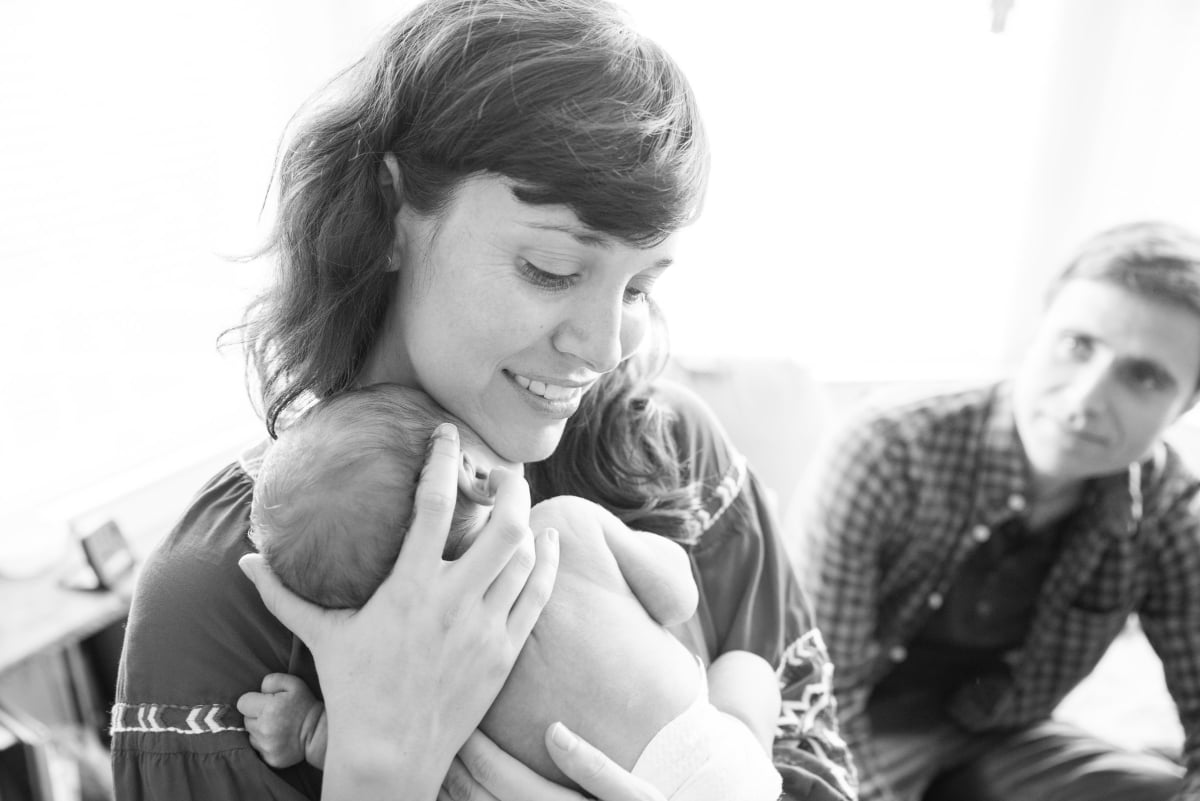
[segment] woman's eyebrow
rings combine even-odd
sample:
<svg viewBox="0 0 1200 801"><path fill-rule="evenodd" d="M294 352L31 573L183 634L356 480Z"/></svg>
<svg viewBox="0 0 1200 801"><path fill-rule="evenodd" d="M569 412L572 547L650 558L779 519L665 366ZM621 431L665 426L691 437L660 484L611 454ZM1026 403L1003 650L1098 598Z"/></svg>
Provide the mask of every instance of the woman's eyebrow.
<svg viewBox="0 0 1200 801"><path fill-rule="evenodd" d="M612 237L575 226L563 224L532 222L526 222L526 226L531 228L562 233L572 237L581 244L589 246L595 246L610 249L615 245Z"/></svg>
<svg viewBox="0 0 1200 801"><path fill-rule="evenodd" d="M542 223L538 222L527 222L523 223L526 227L565 234L570 236L582 245L598 247L610 250L615 246L616 240L611 236L567 224ZM653 267L665 269L674 263L674 259L670 257L663 257L654 262Z"/></svg>

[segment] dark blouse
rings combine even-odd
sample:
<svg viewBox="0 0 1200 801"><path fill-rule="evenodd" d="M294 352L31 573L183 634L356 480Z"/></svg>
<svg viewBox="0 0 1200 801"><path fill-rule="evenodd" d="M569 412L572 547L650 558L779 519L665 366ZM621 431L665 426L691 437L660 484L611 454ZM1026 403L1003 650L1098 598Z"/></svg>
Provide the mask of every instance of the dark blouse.
<svg viewBox="0 0 1200 801"><path fill-rule="evenodd" d="M254 460L250 458L224 468L200 492L174 529L148 559L138 581L127 628L112 719L114 780L118 799L275 799L291 801L320 798L321 772L304 764L277 771L263 763L251 747L235 704L239 695L258 688L263 677L270 672L294 673L319 692L312 656L301 642L266 610L255 589L236 566L238 558L254 549L247 538ZM851 798L852 771L830 705L828 662L760 486L705 405L692 392L666 384L659 396L675 410L679 452L702 491L702 510L696 514L694 542L688 546L700 593L699 611L676 633L706 661L731 649L749 650L784 668L781 672L785 705L776 752L786 790L796 798Z"/></svg>

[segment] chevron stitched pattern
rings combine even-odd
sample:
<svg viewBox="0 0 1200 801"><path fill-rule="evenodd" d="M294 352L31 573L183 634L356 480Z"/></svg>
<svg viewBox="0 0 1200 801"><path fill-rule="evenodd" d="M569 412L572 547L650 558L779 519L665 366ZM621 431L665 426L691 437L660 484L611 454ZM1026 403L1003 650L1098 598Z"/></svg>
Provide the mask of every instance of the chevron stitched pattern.
<svg viewBox="0 0 1200 801"><path fill-rule="evenodd" d="M243 732L247 730L241 725L244 721L240 713L224 704L210 704L191 707L161 704L132 704L116 703L111 712L111 733L138 732L171 732L185 734L215 734L225 732Z"/></svg>
<svg viewBox="0 0 1200 801"><path fill-rule="evenodd" d="M690 542L696 542L704 532L711 528L738 497L747 479L748 471L745 457L737 453L732 453L733 461L719 483L702 502L702 508L695 510L692 518L687 527Z"/></svg>

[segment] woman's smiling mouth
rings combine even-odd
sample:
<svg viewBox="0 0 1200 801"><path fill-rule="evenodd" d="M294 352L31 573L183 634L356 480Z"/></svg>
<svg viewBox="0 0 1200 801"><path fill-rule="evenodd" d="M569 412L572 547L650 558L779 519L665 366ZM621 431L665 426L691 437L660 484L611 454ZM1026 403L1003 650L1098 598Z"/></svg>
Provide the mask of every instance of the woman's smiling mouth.
<svg viewBox="0 0 1200 801"><path fill-rule="evenodd" d="M570 401L577 401L582 395L587 386L571 386L559 385L536 380L514 373L509 373L517 384L531 393L547 400L559 402Z"/></svg>

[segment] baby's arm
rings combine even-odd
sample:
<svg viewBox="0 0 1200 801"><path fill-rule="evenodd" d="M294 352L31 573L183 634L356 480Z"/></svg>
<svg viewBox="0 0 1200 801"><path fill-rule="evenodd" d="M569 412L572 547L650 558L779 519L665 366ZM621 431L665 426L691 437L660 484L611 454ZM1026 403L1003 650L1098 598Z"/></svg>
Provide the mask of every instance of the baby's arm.
<svg viewBox="0 0 1200 801"><path fill-rule="evenodd" d="M536 508L540 515L538 524L553 525L575 529L585 526L599 526L606 542L630 588L651 617L662 625L667 626L684 622L694 614L698 601L698 592L687 554L678 544L658 535L632 530L604 508L592 502L571 496L561 496L541 502Z"/></svg>
<svg viewBox="0 0 1200 801"><path fill-rule="evenodd" d="M323 769L327 742L327 731L325 709L302 680L291 674L268 674L263 680L261 693L252 692L242 695L237 702L237 707L244 717L251 744L267 764L276 768L288 767L305 760L310 764Z"/></svg>
<svg viewBox="0 0 1200 801"><path fill-rule="evenodd" d="M731 651L723 654L711 663L707 672L710 702L720 710L737 718L747 725L769 755L771 750L781 706L781 698L776 673L762 657L746 651Z"/></svg>

